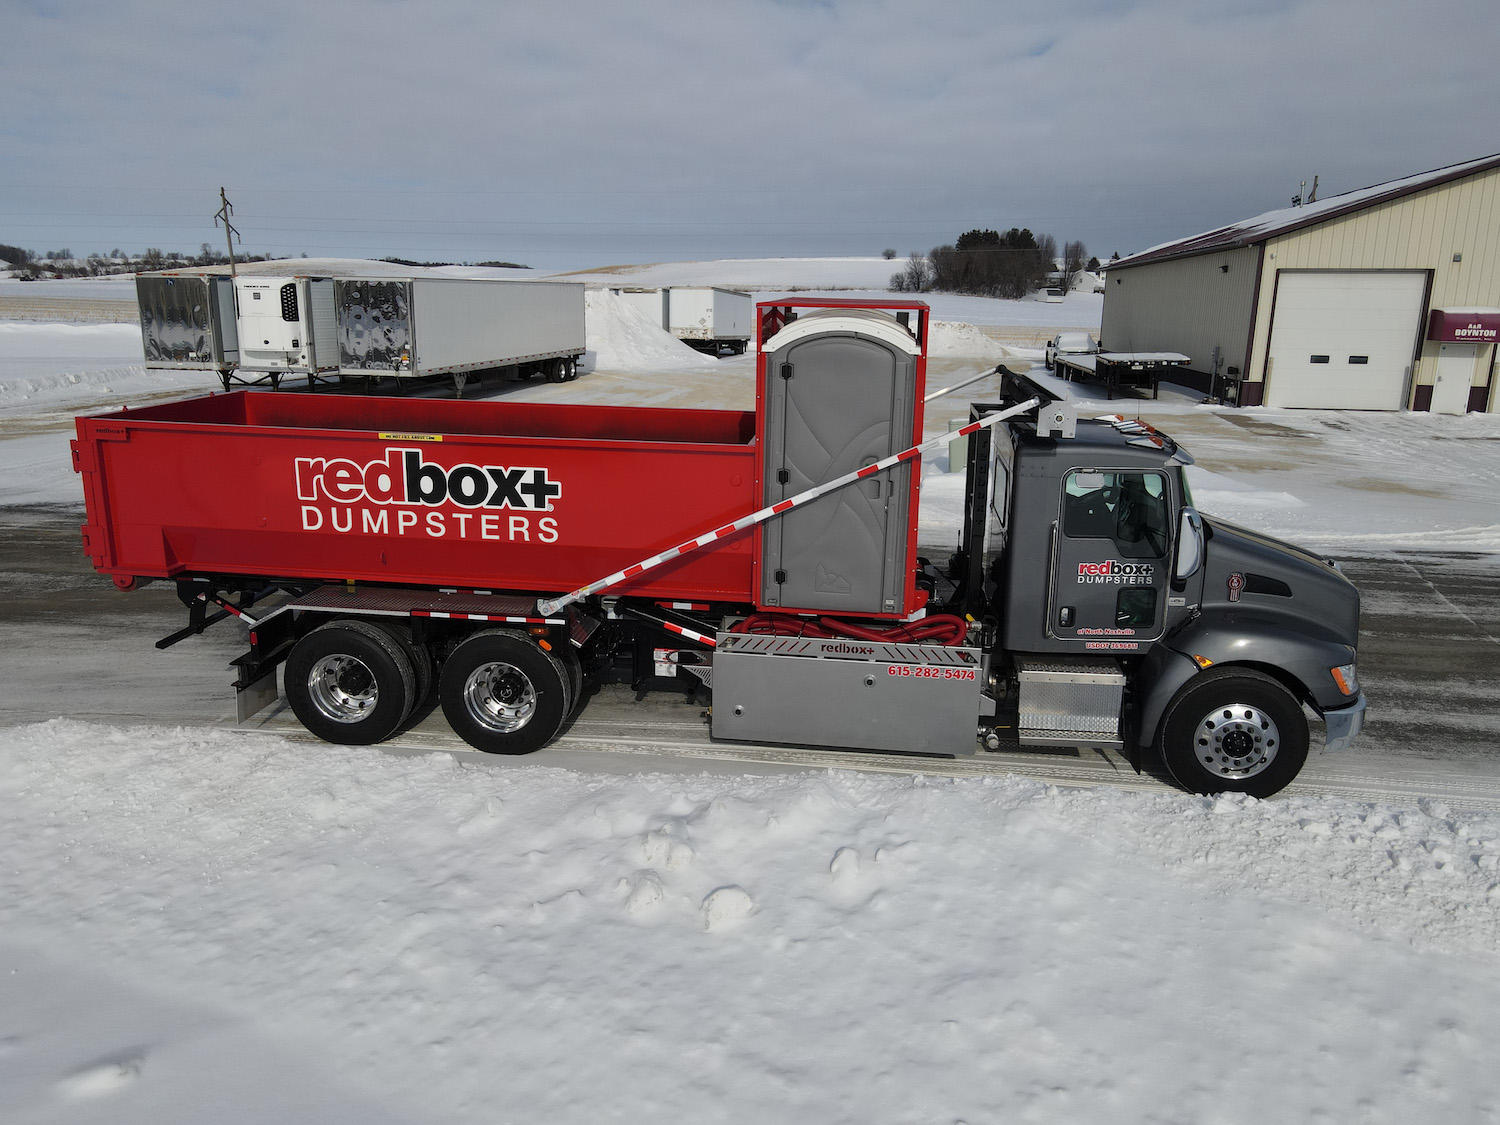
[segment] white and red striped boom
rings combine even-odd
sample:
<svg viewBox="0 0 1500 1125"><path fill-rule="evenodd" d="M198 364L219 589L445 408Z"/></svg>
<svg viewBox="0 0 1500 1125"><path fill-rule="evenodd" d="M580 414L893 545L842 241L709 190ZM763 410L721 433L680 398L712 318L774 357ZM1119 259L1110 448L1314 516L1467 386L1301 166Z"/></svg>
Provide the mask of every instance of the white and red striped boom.
<svg viewBox="0 0 1500 1125"><path fill-rule="evenodd" d="M1040 405L1040 399L1032 398L1024 403L984 417L957 429L929 439L860 469L853 471L682 542L661 552L555 599L538 601L540 615L550 617L568 605L644 573L681 556L711 545L738 532L776 517L839 489L915 458L923 451L991 426Z"/></svg>

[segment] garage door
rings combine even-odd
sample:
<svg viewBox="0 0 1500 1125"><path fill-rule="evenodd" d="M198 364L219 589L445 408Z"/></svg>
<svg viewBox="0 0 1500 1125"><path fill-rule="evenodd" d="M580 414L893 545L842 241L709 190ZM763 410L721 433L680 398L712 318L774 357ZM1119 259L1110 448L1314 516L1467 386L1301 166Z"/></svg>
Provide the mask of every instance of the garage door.
<svg viewBox="0 0 1500 1125"><path fill-rule="evenodd" d="M1426 280L1426 272L1328 271L1286 271L1279 274L1271 334L1266 405L1288 407L1359 409L1404 409L1408 373L1418 338Z"/></svg>

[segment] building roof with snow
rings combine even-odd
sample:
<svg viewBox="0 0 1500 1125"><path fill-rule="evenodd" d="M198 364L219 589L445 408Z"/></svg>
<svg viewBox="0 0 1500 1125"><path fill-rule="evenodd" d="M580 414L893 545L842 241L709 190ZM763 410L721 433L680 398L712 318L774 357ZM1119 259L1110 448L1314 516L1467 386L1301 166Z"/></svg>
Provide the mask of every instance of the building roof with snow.
<svg viewBox="0 0 1500 1125"><path fill-rule="evenodd" d="M1241 221L1175 241L1162 244L1106 264L1105 269L1112 270L1254 245L1275 236L1318 224L1357 211L1395 200L1474 174L1500 168L1500 154L1493 154L1322 199L1303 205L1277 209Z"/></svg>

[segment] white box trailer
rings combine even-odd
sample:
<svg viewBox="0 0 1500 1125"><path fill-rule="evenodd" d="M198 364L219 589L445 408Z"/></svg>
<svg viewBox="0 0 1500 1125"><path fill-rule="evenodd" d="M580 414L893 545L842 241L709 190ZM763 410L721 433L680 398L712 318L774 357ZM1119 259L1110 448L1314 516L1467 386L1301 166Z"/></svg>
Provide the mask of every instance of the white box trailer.
<svg viewBox="0 0 1500 1125"><path fill-rule="evenodd" d="M710 287L673 287L664 291L668 331L689 345L717 352L722 348L728 348L736 354L743 354L754 331L754 303L749 293Z"/></svg>
<svg viewBox="0 0 1500 1125"><path fill-rule="evenodd" d="M460 388L470 372L509 368L522 378L541 373L557 383L577 377L577 362L585 351L584 286L580 283L410 277L279 278L262 276L237 278L242 371L347 376L417 378L452 375Z"/></svg>
<svg viewBox="0 0 1500 1125"><path fill-rule="evenodd" d="M666 288L622 288L614 291L627 303L639 309L666 331L690 346L715 353L727 349L737 355L744 352L754 331L754 304L751 295L744 292L712 287L670 287Z"/></svg>
<svg viewBox="0 0 1500 1125"><path fill-rule="evenodd" d="M585 350L584 289L582 283L430 277L408 272L363 271L300 273L289 263L256 263L231 279L224 267L146 275L136 279L147 367L196 367L216 369L227 390L232 383L277 385L288 375L309 379L452 377L460 391L471 373L497 369L524 379L540 374L557 383L574 378Z"/></svg>
<svg viewBox="0 0 1500 1125"><path fill-rule="evenodd" d="M651 322L666 331L669 324L667 308L668 290L660 288L621 288L613 290L626 304L641 311Z"/></svg>
<svg viewBox="0 0 1500 1125"><path fill-rule="evenodd" d="M183 272L167 275L141 275L135 278L145 366L154 369L175 369L232 370L239 362L237 329L231 278L203 273Z"/></svg>

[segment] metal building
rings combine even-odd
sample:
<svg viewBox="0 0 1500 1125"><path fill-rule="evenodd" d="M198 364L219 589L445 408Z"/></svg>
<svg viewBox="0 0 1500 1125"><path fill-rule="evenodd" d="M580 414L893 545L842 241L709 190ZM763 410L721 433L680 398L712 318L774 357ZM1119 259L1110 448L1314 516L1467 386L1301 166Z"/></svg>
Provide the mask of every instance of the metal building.
<svg viewBox="0 0 1500 1125"><path fill-rule="evenodd" d="M1500 158L1497 154L1261 215L1109 263L1100 338L1113 350L1175 350L1190 355L1197 384L1241 405L1354 409L1408 409L1455 413L1500 409L1496 385L1496 341L1500 334Z"/></svg>

